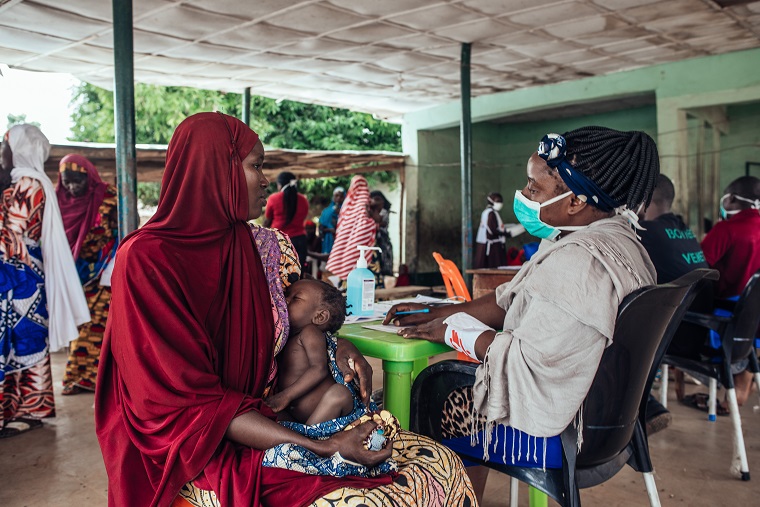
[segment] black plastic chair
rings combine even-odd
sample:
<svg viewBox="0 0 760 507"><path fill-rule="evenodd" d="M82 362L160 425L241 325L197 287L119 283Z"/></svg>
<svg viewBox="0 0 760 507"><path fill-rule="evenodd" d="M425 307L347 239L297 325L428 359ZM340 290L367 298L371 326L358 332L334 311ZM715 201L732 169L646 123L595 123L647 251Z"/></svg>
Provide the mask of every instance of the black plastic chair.
<svg viewBox="0 0 760 507"><path fill-rule="evenodd" d="M645 410L648 394L667 345L695 295L695 285L706 277L717 279L715 270L699 269L669 284L642 288L626 297L620 306L612 344L605 350L594 380L583 404L583 444L579 453L577 447L577 431L572 423L561 434L563 468L556 469L525 468L494 463L467 456L467 460L483 465L516 478L548 494L563 506L580 506L579 489L598 485L615 475L626 463L644 474L651 505L659 507L659 499L654 481L645 428ZM476 364L451 360L435 364L422 371L413 384L411 399L411 430L442 441L441 420L444 404L452 391L474 384Z"/></svg>
<svg viewBox="0 0 760 507"><path fill-rule="evenodd" d="M715 406L717 401L715 395L717 381L726 388L730 414L732 420L737 453L740 467L739 471L741 479L746 481L750 480L750 476L739 411L731 368L731 363L744 359L749 359L749 369L754 375L755 382L760 386L760 370L754 344L755 337L760 321L760 270L750 278L732 311L734 315L727 317L688 312L683 320L709 328L717 332L720 337L721 343L718 356L700 361L667 354L662 362L683 370L700 374L710 378L710 401L709 420L715 421Z"/></svg>

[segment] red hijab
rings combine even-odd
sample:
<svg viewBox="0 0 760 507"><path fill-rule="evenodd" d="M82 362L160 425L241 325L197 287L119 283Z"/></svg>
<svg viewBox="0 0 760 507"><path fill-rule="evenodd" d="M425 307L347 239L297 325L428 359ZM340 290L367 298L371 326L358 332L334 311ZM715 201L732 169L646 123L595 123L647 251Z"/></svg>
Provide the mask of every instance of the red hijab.
<svg viewBox="0 0 760 507"><path fill-rule="evenodd" d="M60 173L56 188L56 193L67 238L75 259L77 259L84 241L91 228L99 223L100 217L98 211L103 202L107 187L107 183L103 182L93 164L84 156L77 154L69 154L62 158L59 164L62 172L67 169L86 173L88 178L88 186L85 194L78 197L73 196L62 184Z"/></svg>
<svg viewBox="0 0 760 507"><path fill-rule="evenodd" d="M120 247L112 280L113 295L100 361L96 399L96 430L109 478L109 506L169 506L183 485L193 479L201 488L214 490L223 506L304 505L346 483L334 478L313 476L261 466L262 451L239 445L223 438L232 418L253 409L273 418L274 414L261 401L273 355L274 330L269 288L247 219L248 206L247 188L241 162L258 142L258 136L238 119L217 113L199 113L179 124L169 145L158 210L144 227L128 236Z"/></svg>

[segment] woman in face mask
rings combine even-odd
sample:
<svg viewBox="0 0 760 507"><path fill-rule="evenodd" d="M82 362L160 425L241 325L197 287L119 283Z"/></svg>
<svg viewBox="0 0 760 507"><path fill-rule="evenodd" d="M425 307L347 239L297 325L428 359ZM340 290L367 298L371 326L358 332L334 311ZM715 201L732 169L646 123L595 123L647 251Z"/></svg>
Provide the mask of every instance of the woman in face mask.
<svg viewBox="0 0 760 507"><path fill-rule="evenodd" d="M600 127L584 127L562 135L547 134L527 163L527 186L515 193L514 210L519 220L530 234L544 239L539 249L510 282L498 287L494 293L460 305L429 307L427 312L397 317L397 312L421 309L425 306L411 303L396 305L389 310L384 323L400 325L399 335L444 343L480 362L474 387L455 391L445 404L442 433L449 443L476 457L523 466L561 467L559 435L572 421L586 396L606 346L612 341L619 304L627 295L641 287L655 284L656 272L634 229L638 218L632 211L648 203L660 170L655 142L643 132L622 132ZM484 485L483 476L474 471L476 491ZM480 445L470 447L471 434ZM532 446L533 453L517 452ZM475 420L473 425L456 422Z"/></svg>
<svg viewBox="0 0 760 507"><path fill-rule="evenodd" d="M505 238L509 234L504 231L502 219L499 213L503 206L503 198L501 194L495 192L487 195L487 205L481 216L480 224L477 233L473 264L473 268L477 269L482 268L495 268L499 266L506 265L506 260Z"/></svg>

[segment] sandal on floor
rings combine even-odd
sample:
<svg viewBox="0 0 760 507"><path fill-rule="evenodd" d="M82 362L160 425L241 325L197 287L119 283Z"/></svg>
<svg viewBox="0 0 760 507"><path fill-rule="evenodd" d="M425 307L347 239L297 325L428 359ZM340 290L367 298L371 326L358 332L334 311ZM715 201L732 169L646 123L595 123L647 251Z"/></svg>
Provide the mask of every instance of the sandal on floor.
<svg viewBox="0 0 760 507"><path fill-rule="evenodd" d="M6 438L13 437L34 429L41 428L43 424L41 420L29 418L20 418L9 421L0 431L0 438Z"/></svg>
<svg viewBox="0 0 760 507"><path fill-rule="evenodd" d="M84 389L79 386L75 384L68 384L63 387L62 391L62 395L74 395L79 394L85 391Z"/></svg>
<svg viewBox="0 0 760 507"><path fill-rule="evenodd" d="M680 403L685 405L705 412L709 412L708 397L707 393L697 393L684 396ZM716 415L725 416L729 415L729 410L719 403L716 403Z"/></svg>

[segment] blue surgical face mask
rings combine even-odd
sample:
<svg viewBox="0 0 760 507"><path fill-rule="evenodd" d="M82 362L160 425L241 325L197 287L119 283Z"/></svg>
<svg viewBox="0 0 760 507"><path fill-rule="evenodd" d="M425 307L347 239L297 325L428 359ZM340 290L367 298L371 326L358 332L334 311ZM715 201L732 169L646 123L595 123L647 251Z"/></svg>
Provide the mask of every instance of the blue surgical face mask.
<svg viewBox="0 0 760 507"><path fill-rule="evenodd" d="M513 205L513 209L517 218L525 228L527 232L536 237L553 241L561 234L562 230L579 230L585 228L585 226L566 226L556 227L543 222L540 217L540 210L573 194L572 190L541 203L531 200L525 197L520 190L516 190Z"/></svg>

